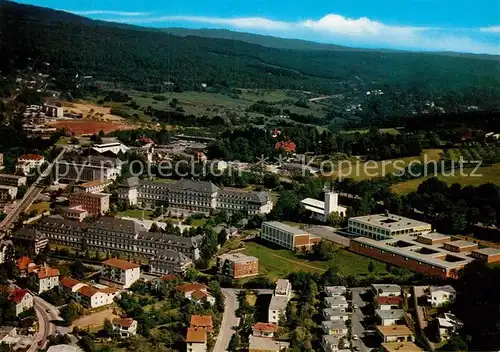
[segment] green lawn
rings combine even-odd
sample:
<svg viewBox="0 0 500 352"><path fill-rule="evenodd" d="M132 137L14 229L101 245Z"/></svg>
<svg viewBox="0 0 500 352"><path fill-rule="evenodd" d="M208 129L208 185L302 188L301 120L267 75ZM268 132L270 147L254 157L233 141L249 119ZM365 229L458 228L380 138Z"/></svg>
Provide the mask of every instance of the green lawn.
<svg viewBox="0 0 500 352"><path fill-rule="evenodd" d="M300 254L284 249L274 249L257 242L247 242L245 249L241 252L259 258L259 272L273 280L285 277L294 272L303 271L315 273L322 273L326 271L330 265L337 265L340 274L347 275L365 274L369 273L368 268L370 261L374 262L375 268L374 273L386 273L385 264L353 253L343 249L339 249L335 254L333 259L327 261L309 260Z"/></svg>
<svg viewBox="0 0 500 352"><path fill-rule="evenodd" d="M126 211L120 212L116 215L119 217L129 217L138 219L142 219L144 215L144 219L149 219L152 215L152 211L136 209L131 209Z"/></svg>
<svg viewBox="0 0 500 352"><path fill-rule="evenodd" d="M491 166L479 168L476 172L476 174L481 174L481 177L474 177L470 176L472 169L464 169L464 175L456 174L458 175L448 176L439 175L436 177L450 185L454 183L459 183L463 186L471 185L476 186L489 182L500 185L500 164L495 164ZM397 183L391 186L391 192L398 194L407 194L417 190L418 187L422 182L431 177L424 178L424 177L406 181L406 182Z"/></svg>

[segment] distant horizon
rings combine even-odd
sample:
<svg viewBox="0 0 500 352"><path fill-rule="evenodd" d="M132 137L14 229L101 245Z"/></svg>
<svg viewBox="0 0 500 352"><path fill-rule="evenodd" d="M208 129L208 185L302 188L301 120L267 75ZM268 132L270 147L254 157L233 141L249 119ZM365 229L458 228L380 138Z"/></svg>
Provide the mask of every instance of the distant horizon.
<svg viewBox="0 0 500 352"><path fill-rule="evenodd" d="M481 6L473 5L467 0L404 0L397 2L390 0L353 0L347 3L332 3L325 0L310 0L306 6L296 0L267 2L258 0L251 3L241 0L194 0L187 2L174 1L166 3L159 0L151 0L146 4L128 0L102 0L98 3L92 0L74 1L50 0L22 0L18 2L65 11L92 19L159 29L178 28L202 30L223 29L234 32L270 36L283 39L295 39L321 44L335 45L359 49L396 50L418 52L441 52L500 55L500 3L495 0L483 0Z"/></svg>

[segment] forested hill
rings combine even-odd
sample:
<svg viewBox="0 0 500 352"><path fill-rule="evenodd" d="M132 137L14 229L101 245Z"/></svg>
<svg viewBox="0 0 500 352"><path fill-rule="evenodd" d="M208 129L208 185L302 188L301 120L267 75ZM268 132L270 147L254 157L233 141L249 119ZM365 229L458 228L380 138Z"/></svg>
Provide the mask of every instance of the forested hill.
<svg viewBox="0 0 500 352"><path fill-rule="evenodd" d="M458 91L471 88L473 96L478 88L489 95L498 94L500 68L495 60L485 60L481 57L463 58L426 54L401 52L351 51L312 51L275 49L241 41L190 36L184 37L168 34L157 30L92 20L58 11L8 2L0 2L0 68L4 74L26 66L29 57L33 63L48 62L52 70L58 73L93 75L96 79L130 84L137 87L171 81L181 90L198 88L202 83L232 87L301 89L323 93L337 93L346 87L355 89L395 87L399 90L432 96L443 92Z"/></svg>

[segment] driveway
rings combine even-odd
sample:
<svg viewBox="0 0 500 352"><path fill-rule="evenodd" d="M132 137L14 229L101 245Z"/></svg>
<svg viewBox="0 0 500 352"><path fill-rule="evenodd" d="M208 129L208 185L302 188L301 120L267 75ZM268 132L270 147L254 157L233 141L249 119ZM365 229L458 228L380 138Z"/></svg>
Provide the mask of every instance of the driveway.
<svg viewBox="0 0 500 352"><path fill-rule="evenodd" d="M221 289L225 297L225 307L221 324L219 332L214 348L214 352L223 352L227 351L228 346L232 336L235 333L233 328L239 326L239 318L235 314L236 309L237 311L239 304L237 298L238 290L228 289Z"/></svg>
<svg viewBox="0 0 500 352"><path fill-rule="evenodd" d="M365 334L365 329L362 323L365 317L362 310L362 307L369 303L363 301L360 295L360 293L366 292L366 288L351 288L348 290L352 291L352 304L357 306L358 308L354 310L351 316L351 329L352 335L358 335L358 340L352 340L352 346L359 346L359 351L364 352L369 352L372 348L367 347L363 341L363 338Z"/></svg>

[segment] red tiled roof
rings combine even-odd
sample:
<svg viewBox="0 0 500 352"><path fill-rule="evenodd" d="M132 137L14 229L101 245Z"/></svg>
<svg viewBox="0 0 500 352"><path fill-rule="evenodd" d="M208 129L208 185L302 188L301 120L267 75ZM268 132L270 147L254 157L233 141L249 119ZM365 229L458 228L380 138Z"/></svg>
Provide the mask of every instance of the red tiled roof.
<svg viewBox="0 0 500 352"><path fill-rule="evenodd" d="M10 292L9 299L14 301L17 305L18 304L22 301L26 294L30 294L28 290L17 288Z"/></svg>
<svg viewBox="0 0 500 352"><path fill-rule="evenodd" d="M134 321L134 319L130 318L126 318L118 319L120 318L116 318L112 321L114 325L118 325L122 327L129 328L132 324Z"/></svg>
<svg viewBox="0 0 500 352"><path fill-rule="evenodd" d="M115 258L112 258L107 260L102 264L105 265L110 266L118 268L122 270L128 270L133 269L140 268L140 265L123 260Z"/></svg>
<svg viewBox="0 0 500 352"><path fill-rule="evenodd" d="M95 294L99 292L100 291L96 288L91 286L84 286L78 290L79 294L86 297L90 298L94 296Z"/></svg>
<svg viewBox="0 0 500 352"><path fill-rule="evenodd" d="M207 286L204 285L199 283L188 283L176 287L176 288L178 291L186 293L195 291L200 290L207 290Z"/></svg>
<svg viewBox="0 0 500 352"><path fill-rule="evenodd" d="M188 328L187 333L186 342L189 343L206 343L207 337L207 333L206 329L202 328Z"/></svg>
<svg viewBox="0 0 500 352"><path fill-rule="evenodd" d="M276 332L278 328L278 327L276 324L272 323L264 323L260 322L255 324L254 323L253 330L255 330L267 332Z"/></svg>
<svg viewBox="0 0 500 352"><path fill-rule="evenodd" d="M195 299L195 300L199 300L203 299L207 297L207 294L202 291L198 290L195 290L191 295L191 297Z"/></svg>
<svg viewBox="0 0 500 352"><path fill-rule="evenodd" d="M192 327L201 327L206 328L207 332L211 332L213 329L213 325L212 316L208 315L193 315L191 316L190 325Z"/></svg>
<svg viewBox="0 0 500 352"><path fill-rule="evenodd" d="M392 296L386 297L380 296L382 297L377 297L377 299L376 300L379 305L400 305L402 301L402 298L398 296Z"/></svg>
<svg viewBox="0 0 500 352"><path fill-rule="evenodd" d="M60 274L58 269L47 267L42 267L38 273L38 278L41 279L46 279L44 278L59 276L59 274Z"/></svg>
<svg viewBox="0 0 500 352"><path fill-rule="evenodd" d="M19 157L18 160L40 160L44 159L44 157L40 155L30 154L26 154Z"/></svg>
<svg viewBox="0 0 500 352"><path fill-rule="evenodd" d="M18 269L23 270L27 269L28 265L33 262L32 261L31 258L24 256L17 260L17 265Z"/></svg>
<svg viewBox="0 0 500 352"><path fill-rule="evenodd" d="M72 288L81 282L78 281L78 280L68 277L65 276L60 279L60 285L71 289Z"/></svg>
<svg viewBox="0 0 500 352"><path fill-rule="evenodd" d="M171 281L177 279L177 276L173 274L166 274L168 275L161 276L159 279L163 281Z"/></svg>

